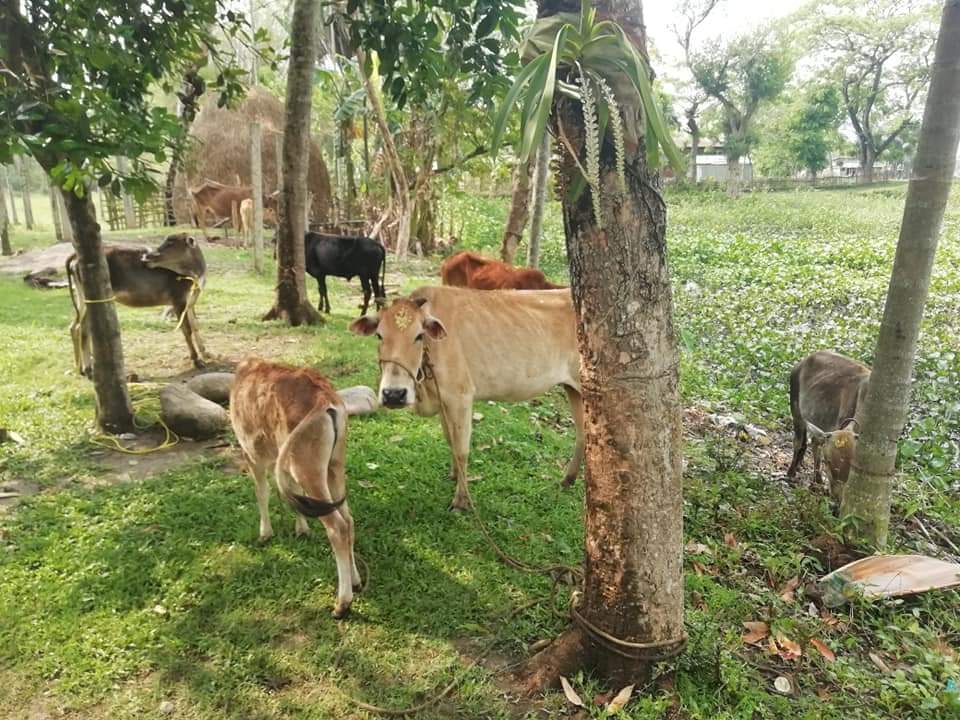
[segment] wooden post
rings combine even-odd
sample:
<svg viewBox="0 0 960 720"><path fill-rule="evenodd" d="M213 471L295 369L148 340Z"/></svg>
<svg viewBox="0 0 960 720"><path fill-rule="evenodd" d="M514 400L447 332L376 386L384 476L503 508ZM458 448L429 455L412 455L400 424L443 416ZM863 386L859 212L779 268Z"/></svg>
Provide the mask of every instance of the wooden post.
<svg viewBox="0 0 960 720"><path fill-rule="evenodd" d="M14 159L15 170L21 181L21 192L24 209L24 214L25 226L27 230L32 230L34 224L28 172L24 165L23 159L19 156L15 154Z"/></svg>
<svg viewBox="0 0 960 720"><path fill-rule="evenodd" d="M252 227L250 229L253 251L254 271L259 274L263 272L263 191L262 168L262 127L259 120L253 120L250 130L251 176L253 210ZM254 50L252 62L251 84L254 88L258 83L258 56ZM252 32L256 33L256 21L254 0L250 0L250 20Z"/></svg>
<svg viewBox="0 0 960 720"><path fill-rule="evenodd" d="M4 185L0 184L0 253L4 256L12 255L12 250L9 237L9 226L7 214Z"/></svg>
<svg viewBox="0 0 960 720"><path fill-rule="evenodd" d="M49 194L51 206L51 213L53 221L56 242L64 242L64 240L59 203L59 196L52 182L49 184Z"/></svg>
<svg viewBox="0 0 960 720"><path fill-rule="evenodd" d="M122 192L122 197L126 229L131 230L137 227L136 215L132 196L124 189ZM122 156L117 156L117 169L122 176L127 176L130 171L128 158Z"/></svg>

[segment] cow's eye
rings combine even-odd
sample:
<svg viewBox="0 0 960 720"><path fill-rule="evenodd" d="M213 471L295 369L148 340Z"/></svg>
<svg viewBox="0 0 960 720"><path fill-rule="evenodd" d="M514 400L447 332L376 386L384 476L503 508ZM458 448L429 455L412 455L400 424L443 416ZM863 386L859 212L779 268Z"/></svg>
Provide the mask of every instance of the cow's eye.
<svg viewBox="0 0 960 720"><path fill-rule="evenodd" d="M415 338L415 342L420 342L422 341L424 337L424 333L420 332Z"/></svg>

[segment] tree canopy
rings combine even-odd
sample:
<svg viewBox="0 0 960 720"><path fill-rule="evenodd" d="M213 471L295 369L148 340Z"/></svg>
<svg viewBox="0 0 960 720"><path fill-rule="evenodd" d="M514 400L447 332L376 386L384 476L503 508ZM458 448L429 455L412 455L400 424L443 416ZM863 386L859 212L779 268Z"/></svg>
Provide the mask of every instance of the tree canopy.
<svg viewBox="0 0 960 720"><path fill-rule="evenodd" d="M804 169L812 176L827 166L830 152L839 142L838 127L841 119L840 94L836 86L828 84L810 86L799 92L788 102L774 109L768 121L763 123L759 133L761 140L754 159L763 174L789 176Z"/></svg>

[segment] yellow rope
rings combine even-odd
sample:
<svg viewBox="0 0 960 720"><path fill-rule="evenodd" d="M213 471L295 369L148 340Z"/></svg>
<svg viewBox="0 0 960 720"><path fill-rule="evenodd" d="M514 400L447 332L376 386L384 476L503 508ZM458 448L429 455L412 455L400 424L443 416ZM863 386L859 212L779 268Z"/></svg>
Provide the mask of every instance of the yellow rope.
<svg viewBox="0 0 960 720"><path fill-rule="evenodd" d="M160 451L176 445L180 440L179 436L169 428L160 415L155 413L155 422L139 424L134 416L135 429L144 430L158 424L164 429L165 435L163 442L153 448L128 448L122 445L120 441L116 436L103 433L96 434L91 441L95 445L114 451L132 455L144 455ZM146 410L148 406L153 404L153 398L143 397L131 403L135 412ZM131 386L144 385L137 383L130 383Z"/></svg>
<svg viewBox="0 0 960 720"><path fill-rule="evenodd" d="M110 297L101 299L90 299L84 298L84 304L94 304L114 302L116 299L115 295Z"/></svg>

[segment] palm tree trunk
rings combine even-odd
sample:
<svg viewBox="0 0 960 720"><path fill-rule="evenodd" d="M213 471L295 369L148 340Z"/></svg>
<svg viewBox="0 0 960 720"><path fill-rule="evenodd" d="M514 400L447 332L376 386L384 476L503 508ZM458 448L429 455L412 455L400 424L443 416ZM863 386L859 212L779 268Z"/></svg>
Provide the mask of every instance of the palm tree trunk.
<svg viewBox="0 0 960 720"><path fill-rule="evenodd" d="M291 44L287 86L283 149L283 188L280 205L281 210L277 235L278 277L276 303L263 319L283 319L293 326L322 323L322 319L315 309L309 304L305 284L305 260L304 241L307 206L307 186L310 132L310 118L315 58L317 54L318 35L317 28L319 0L295 0L291 27Z"/></svg>
<svg viewBox="0 0 960 720"><path fill-rule="evenodd" d="M89 192L79 199L73 192L61 193L76 241L77 260L86 307L86 324L89 332L93 361L93 379L96 401L96 416L98 425L105 431L113 433L133 432L133 414L127 388L120 329L107 263L104 254L99 225L96 219L92 197Z"/></svg>
<svg viewBox="0 0 960 720"><path fill-rule="evenodd" d="M529 217L530 204L531 174L534 162L528 161L524 163L518 162L514 172L511 206L504 232L501 248L501 258L504 262L512 265Z"/></svg>
<svg viewBox="0 0 960 720"><path fill-rule="evenodd" d="M540 245L548 188L548 175L551 153L551 139L549 133L544 133L543 141L537 152L533 189L533 207L531 213L530 229L527 258L527 266L535 268L539 267Z"/></svg>
<svg viewBox="0 0 960 720"><path fill-rule="evenodd" d="M577 314L586 438L585 580L579 622L530 662L525 677L526 691L536 691L563 675L587 665L613 687L649 681L654 661L677 654L684 645L682 564L681 432L677 358L671 289L666 260L665 227L666 212L657 171L647 167L643 146L626 149L627 192L620 194L612 144L607 140L601 152L600 203L605 220L603 229L596 224L588 188L575 201L564 195L563 215L573 297ZM645 50L640 0L605 0L598 3L599 14L615 21ZM569 141L583 159L584 133L581 106L563 98L555 112ZM560 161L561 186L569 187L578 170L573 159L565 152ZM550 12L579 10L579 1L549 2ZM624 643L645 644L646 650L628 649L602 638L598 630Z"/></svg>
<svg viewBox="0 0 960 720"><path fill-rule="evenodd" d="M842 499L841 514L859 517L857 529L861 539L878 546L886 544L889 523L891 488L899 437L906 421L916 347L944 213L951 186L960 135L960 0L948 0L944 7L940 31L914 168L908 189L897 249L877 345L871 380L861 413L862 429L850 477Z"/></svg>

